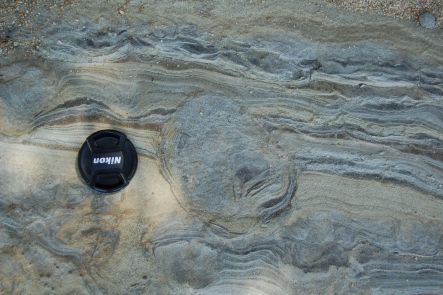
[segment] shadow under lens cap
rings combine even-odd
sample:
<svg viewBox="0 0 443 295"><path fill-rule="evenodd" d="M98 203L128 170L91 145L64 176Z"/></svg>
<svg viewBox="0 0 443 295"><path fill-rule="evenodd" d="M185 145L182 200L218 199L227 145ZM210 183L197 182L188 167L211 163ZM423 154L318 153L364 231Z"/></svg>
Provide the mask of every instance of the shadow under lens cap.
<svg viewBox="0 0 443 295"><path fill-rule="evenodd" d="M99 192L109 193L118 191L128 185L136 170L137 166L137 156L135 148L131 142L127 138L125 134L115 130L101 130L90 135L83 144L78 155L78 165L80 173L85 182L93 189Z"/></svg>

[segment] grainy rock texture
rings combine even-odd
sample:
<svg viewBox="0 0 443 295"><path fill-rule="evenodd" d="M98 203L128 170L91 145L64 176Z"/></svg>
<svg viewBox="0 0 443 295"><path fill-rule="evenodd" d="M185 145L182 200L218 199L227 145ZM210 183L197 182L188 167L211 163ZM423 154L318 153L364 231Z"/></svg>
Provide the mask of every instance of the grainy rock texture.
<svg viewBox="0 0 443 295"><path fill-rule="evenodd" d="M364 12L376 12L385 15L417 21L422 26L430 29L434 28L438 25L443 26L443 2L440 0L325 0L327 1L349 9Z"/></svg>
<svg viewBox="0 0 443 295"><path fill-rule="evenodd" d="M398 19L378 1L367 1L369 7L362 13L362 1L66 1L6 1L0 8L0 294L438 294L443 294L443 40L441 2L435 1L420 2L419 15ZM119 193L104 195L93 192L81 181L75 163L78 150L88 134L106 127L125 131L139 153L139 167L129 186ZM434 25L419 26L420 17L425 12L435 17ZM389 1L388 7L409 7L411 0Z"/></svg>

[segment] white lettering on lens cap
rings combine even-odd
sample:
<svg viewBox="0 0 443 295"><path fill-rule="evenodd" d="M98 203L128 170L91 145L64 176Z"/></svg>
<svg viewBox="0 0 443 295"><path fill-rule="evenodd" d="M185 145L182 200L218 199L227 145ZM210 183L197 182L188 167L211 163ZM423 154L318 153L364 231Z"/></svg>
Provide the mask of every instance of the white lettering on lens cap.
<svg viewBox="0 0 443 295"><path fill-rule="evenodd" d="M93 164L106 164L110 165L119 164L121 163L121 156L117 156L119 157L107 157L93 158Z"/></svg>

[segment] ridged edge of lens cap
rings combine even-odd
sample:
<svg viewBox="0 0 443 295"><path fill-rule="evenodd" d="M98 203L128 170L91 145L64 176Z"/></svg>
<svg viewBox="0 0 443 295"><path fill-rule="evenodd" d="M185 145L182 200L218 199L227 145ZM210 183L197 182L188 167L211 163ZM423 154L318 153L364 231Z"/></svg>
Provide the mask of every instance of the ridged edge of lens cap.
<svg viewBox="0 0 443 295"><path fill-rule="evenodd" d="M116 130L107 129L98 131L90 135L83 144L78 153L77 165L81 176L87 185L95 191L103 193L112 193L120 190L127 186L134 175L137 168L137 154L134 146L124 133Z"/></svg>

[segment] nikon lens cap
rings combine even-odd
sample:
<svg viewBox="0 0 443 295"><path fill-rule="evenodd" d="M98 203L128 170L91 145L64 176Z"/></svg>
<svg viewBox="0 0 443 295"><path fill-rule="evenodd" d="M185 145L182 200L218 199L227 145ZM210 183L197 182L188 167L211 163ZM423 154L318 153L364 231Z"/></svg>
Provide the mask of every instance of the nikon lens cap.
<svg viewBox="0 0 443 295"><path fill-rule="evenodd" d="M125 134L115 130L101 130L90 135L80 149L78 156L78 167L81 175L85 182L93 189L99 192L108 193L119 191L127 185L135 173L137 166L137 156L135 148L131 142L127 138Z"/></svg>

